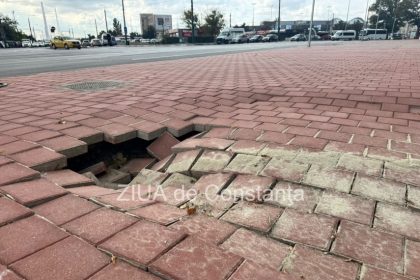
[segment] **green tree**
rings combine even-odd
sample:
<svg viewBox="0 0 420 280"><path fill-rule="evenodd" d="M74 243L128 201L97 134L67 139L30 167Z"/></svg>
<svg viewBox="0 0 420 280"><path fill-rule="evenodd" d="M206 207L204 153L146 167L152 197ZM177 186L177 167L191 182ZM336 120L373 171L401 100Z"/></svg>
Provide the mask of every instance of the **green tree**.
<svg viewBox="0 0 420 280"><path fill-rule="evenodd" d="M223 16L223 15L220 11L216 10L213 10L205 17L204 22L204 26L208 34L212 36L217 36L223 28L225 26L225 22Z"/></svg>
<svg viewBox="0 0 420 280"><path fill-rule="evenodd" d="M129 35L131 39L133 39L137 37L141 37L141 35L137 32L131 32Z"/></svg>
<svg viewBox="0 0 420 280"><path fill-rule="evenodd" d="M338 20L338 22L334 24L333 29L336 30L344 30L346 28L346 24L345 21L340 20L339 22Z"/></svg>
<svg viewBox="0 0 420 280"><path fill-rule="evenodd" d="M194 19L194 25L197 29L200 27L200 23L198 19L198 16L195 12L193 17L191 10L185 10L183 13L182 19L186 25L188 29L192 29L192 23Z"/></svg>
<svg viewBox="0 0 420 280"><path fill-rule="evenodd" d="M29 36L24 33L20 30L18 28L18 22L0 14L0 40L3 41L9 40L10 41L20 41L25 38L29 38Z"/></svg>
<svg viewBox="0 0 420 280"><path fill-rule="evenodd" d="M122 28L121 23L116 19L118 18L114 18L113 21L113 32L112 32L114 36L117 36L122 35Z"/></svg>
<svg viewBox="0 0 420 280"><path fill-rule="evenodd" d="M416 38L419 38L420 28L420 0L403 0L401 4L400 5L402 15L401 15L403 20L408 22L413 25L417 26L417 31Z"/></svg>
<svg viewBox="0 0 420 280"><path fill-rule="evenodd" d="M373 4L371 5L369 9L371 12L375 12L375 15L373 15L369 18L369 22L371 27L376 27L376 22L382 21L379 28L383 28L387 30L392 33L399 29L400 27L404 25L404 21L402 16L403 12L403 5L404 0L378 0ZM391 29L394 28L394 30Z"/></svg>

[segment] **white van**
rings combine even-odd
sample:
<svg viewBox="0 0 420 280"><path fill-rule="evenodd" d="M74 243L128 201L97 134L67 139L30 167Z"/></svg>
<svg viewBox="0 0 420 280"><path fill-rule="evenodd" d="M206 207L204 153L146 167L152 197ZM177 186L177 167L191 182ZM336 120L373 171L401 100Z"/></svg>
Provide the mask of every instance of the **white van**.
<svg viewBox="0 0 420 280"><path fill-rule="evenodd" d="M216 41L217 44L228 44L232 42L232 39L243 35L245 34L245 29L243 28L225 28L227 29L223 29L217 38Z"/></svg>
<svg viewBox="0 0 420 280"><path fill-rule="evenodd" d="M364 29L360 32L359 36L359 39L362 40L386 40L388 36L388 31L385 29Z"/></svg>
<svg viewBox="0 0 420 280"><path fill-rule="evenodd" d="M339 30L335 32L335 34L330 38L333 40L355 40L356 38L356 31L354 30Z"/></svg>
<svg viewBox="0 0 420 280"><path fill-rule="evenodd" d="M23 39L22 42L22 47L31 47L32 45L31 41L28 39Z"/></svg>

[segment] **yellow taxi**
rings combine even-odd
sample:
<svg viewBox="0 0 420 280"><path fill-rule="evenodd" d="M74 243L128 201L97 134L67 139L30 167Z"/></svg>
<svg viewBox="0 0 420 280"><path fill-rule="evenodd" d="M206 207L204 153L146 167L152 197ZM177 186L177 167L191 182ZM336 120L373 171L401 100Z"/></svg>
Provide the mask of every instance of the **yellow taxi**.
<svg viewBox="0 0 420 280"><path fill-rule="evenodd" d="M66 49L75 48L81 49L81 42L78 40L72 39L68 37L59 36L55 36L51 41L51 46L53 49L62 48Z"/></svg>

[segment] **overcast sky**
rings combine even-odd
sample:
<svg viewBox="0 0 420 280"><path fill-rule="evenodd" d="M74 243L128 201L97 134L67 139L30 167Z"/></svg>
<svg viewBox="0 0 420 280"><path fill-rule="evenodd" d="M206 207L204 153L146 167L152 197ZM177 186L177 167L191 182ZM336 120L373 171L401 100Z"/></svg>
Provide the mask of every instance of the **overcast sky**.
<svg viewBox="0 0 420 280"><path fill-rule="evenodd" d="M104 8L107 12L109 29L112 24L112 18L117 17L122 23L122 15L121 0L44 0L48 26L57 25L54 12L56 7L59 17L59 26L64 35L68 34L69 29L73 28L76 37L83 36L89 33L96 34L94 21L96 18L99 31L105 29ZM225 16L227 25L229 21L229 14L232 13L232 25L245 23L252 24L253 12L253 3L255 3L255 24L265 20L273 19L277 16L278 0L232 0L228 1L216 0L194 0L195 9L202 18L209 11L216 8L222 11ZM140 31L139 13L171 14L173 18L173 28L184 27L181 17L183 11L190 8L190 0L125 0L127 26L129 31ZM13 17L13 13L21 28L24 32L28 32L28 16L34 26L37 37L43 37L44 30L40 0L0 0L0 13ZM282 0L281 15L281 20L308 20L310 16L312 0ZM346 19L348 0L316 0L315 19L323 19L332 18L332 14L339 18ZM351 0L349 19L356 17L365 17L366 0Z"/></svg>

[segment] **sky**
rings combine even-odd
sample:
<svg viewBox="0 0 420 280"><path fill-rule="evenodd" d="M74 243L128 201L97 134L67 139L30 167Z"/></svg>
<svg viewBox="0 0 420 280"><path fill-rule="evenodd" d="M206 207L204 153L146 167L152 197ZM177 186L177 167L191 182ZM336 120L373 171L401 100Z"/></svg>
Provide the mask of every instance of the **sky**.
<svg viewBox="0 0 420 280"><path fill-rule="evenodd" d="M73 30L75 37L81 37L87 34L96 34L95 27L95 18L98 26L98 31L105 30L104 8L107 12L108 28L112 28L112 18L116 18L122 22L122 9L121 0L43 0L48 26L57 26L54 10L57 9L60 30L63 35L68 35L69 30ZM213 9L219 9L224 15L227 26L229 22L229 15L232 15L232 25L246 23L251 26L253 19L253 13L255 25L264 20L273 20L277 17L278 9L278 0L232 0L228 1L218 0L194 0L194 11L198 13L200 18L204 18L207 13ZM184 24L181 19L183 11L189 9L191 4L190 0L124 0L126 13L126 20L128 32L140 32L139 13L172 14L174 28L183 28ZM28 16L35 29L36 37L43 39L44 27L40 0L0 0L0 13L16 19L20 27L25 33L29 32ZM348 4L350 2L349 20L355 17L365 18L365 14L367 1L374 2L375 0L316 0L314 20L320 20L331 19L334 13L336 18L346 19ZM281 0L281 20L309 20L312 6L312 0Z"/></svg>

